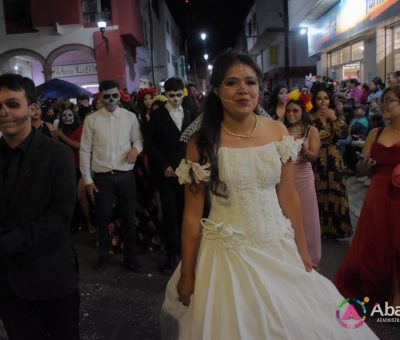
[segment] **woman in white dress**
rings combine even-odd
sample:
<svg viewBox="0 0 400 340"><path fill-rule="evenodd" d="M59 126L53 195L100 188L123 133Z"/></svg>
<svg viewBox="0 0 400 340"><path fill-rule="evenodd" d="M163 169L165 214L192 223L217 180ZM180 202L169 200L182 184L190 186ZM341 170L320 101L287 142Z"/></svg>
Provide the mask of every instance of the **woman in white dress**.
<svg viewBox="0 0 400 340"><path fill-rule="evenodd" d="M343 299L331 282L313 270L303 231L299 200L295 189L291 159L295 159L301 146L290 136L282 123L261 117L253 113L258 101L262 73L249 56L228 51L214 61L211 79L212 90L207 97L201 127L188 142L187 159L182 161L176 172L181 183L185 183L185 204L182 229L182 260L167 285L166 295L161 314L161 330L163 339L203 340L268 339L375 339L375 336L365 324L353 329L347 329L339 324L336 317L338 306ZM206 194L210 195L211 208L207 219L202 218Z"/></svg>

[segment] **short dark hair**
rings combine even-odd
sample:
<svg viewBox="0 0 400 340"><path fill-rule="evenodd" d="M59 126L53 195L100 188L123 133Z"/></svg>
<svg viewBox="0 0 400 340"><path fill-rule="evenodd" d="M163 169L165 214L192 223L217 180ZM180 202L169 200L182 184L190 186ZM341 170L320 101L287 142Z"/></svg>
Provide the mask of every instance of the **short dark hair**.
<svg viewBox="0 0 400 340"><path fill-rule="evenodd" d="M34 82L30 78L24 77L18 74L7 73L0 76L0 89L5 88L12 91L20 91L24 90L29 105L37 101L37 95Z"/></svg>
<svg viewBox="0 0 400 340"><path fill-rule="evenodd" d="M168 79L167 79L164 84L164 88L166 92L173 91L179 91L184 89L184 83L182 79L176 77L172 77Z"/></svg>
<svg viewBox="0 0 400 340"><path fill-rule="evenodd" d="M112 80L103 80L105 81L101 81L99 85L99 92L101 92L115 88L119 89L119 87L118 83Z"/></svg>

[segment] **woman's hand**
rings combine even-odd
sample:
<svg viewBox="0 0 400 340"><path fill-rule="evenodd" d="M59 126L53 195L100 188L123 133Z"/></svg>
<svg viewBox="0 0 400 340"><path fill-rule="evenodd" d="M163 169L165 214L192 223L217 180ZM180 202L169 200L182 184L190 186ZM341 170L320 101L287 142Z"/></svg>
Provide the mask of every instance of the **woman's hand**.
<svg viewBox="0 0 400 340"><path fill-rule="evenodd" d="M330 119L328 120L334 121L338 118L337 117L334 110L329 108L325 106L322 106L318 111L319 118L323 120Z"/></svg>
<svg viewBox="0 0 400 340"><path fill-rule="evenodd" d="M309 272L312 270L313 266L313 264L310 256L307 249L300 251L299 252L304 265L307 272Z"/></svg>
<svg viewBox="0 0 400 340"><path fill-rule="evenodd" d="M190 298L194 291L195 278L194 275L186 275L181 273L177 286L178 297L179 301L181 301L183 305L188 306L189 306L190 302Z"/></svg>

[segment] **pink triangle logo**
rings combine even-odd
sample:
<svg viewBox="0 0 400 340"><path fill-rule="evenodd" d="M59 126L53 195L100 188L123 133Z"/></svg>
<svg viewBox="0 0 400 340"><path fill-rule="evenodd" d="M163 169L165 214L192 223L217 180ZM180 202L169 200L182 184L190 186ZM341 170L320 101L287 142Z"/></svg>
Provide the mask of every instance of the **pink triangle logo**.
<svg viewBox="0 0 400 340"><path fill-rule="evenodd" d="M349 305L348 307L342 316L342 320L347 320L351 319L356 320L361 320L361 318L355 308L354 305L350 304Z"/></svg>

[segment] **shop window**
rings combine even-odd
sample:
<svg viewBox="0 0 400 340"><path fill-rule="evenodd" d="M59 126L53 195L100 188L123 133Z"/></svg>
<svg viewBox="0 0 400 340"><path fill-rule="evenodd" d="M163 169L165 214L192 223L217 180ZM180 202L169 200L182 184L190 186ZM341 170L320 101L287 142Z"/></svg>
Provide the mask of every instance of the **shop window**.
<svg viewBox="0 0 400 340"><path fill-rule="evenodd" d="M337 51L335 51L330 54L330 59L331 67L341 64L341 51L339 50Z"/></svg>
<svg viewBox="0 0 400 340"><path fill-rule="evenodd" d="M341 52L341 63L347 63L351 61L351 47L349 46L342 48L340 52Z"/></svg>
<svg viewBox="0 0 400 340"><path fill-rule="evenodd" d="M111 8L111 0L82 0L82 9L83 19L84 23L95 23L99 18L103 19L107 21L112 21Z"/></svg>
<svg viewBox="0 0 400 340"><path fill-rule="evenodd" d="M4 12L4 16L6 27L7 34L31 32L35 30L33 30L31 14L30 1L28 0L3 0Z"/></svg>
<svg viewBox="0 0 400 340"><path fill-rule="evenodd" d="M351 45L351 59L352 61L359 60L364 58L364 41L361 41Z"/></svg>
<svg viewBox="0 0 400 340"><path fill-rule="evenodd" d="M361 66L360 62L356 63L355 63L343 65L343 79L352 79L350 78L360 79L361 70Z"/></svg>
<svg viewBox="0 0 400 340"><path fill-rule="evenodd" d="M395 55L394 53L394 70L400 70L400 53L396 53Z"/></svg>
<svg viewBox="0 0 400 340"><path fill-rule="evenodd" d="M400 50L400 26L398 26L394 28L393 31L394 45L394 49L396 49Z"/></svg>

